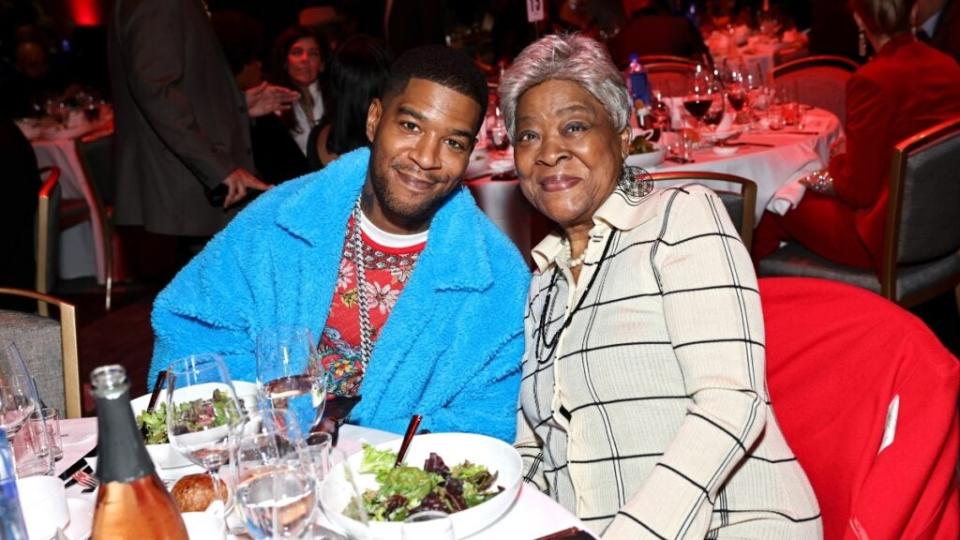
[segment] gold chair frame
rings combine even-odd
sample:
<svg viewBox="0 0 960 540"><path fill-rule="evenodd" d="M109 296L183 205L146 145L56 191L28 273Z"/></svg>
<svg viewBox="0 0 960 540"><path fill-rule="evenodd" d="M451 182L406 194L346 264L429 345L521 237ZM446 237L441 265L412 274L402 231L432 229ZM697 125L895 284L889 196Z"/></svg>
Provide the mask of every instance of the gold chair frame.
<svg viewBox="0 0 960 540"><path fill-rule="evenodd" d="M43 183L38 195L36 253L35 287L38 292L45 294L49 292L47 288L49 268L51 262L48 258L50 238L52 234L56 234L60 231L51 231L49 222L51 199L54 191L58 186L61 172L59 168L54 166L40 170L49 173L48 177ZM38 301L38 313L43 316L49 316L47 303L43 301Z"/></svg>
<svg viewBox="0 0 960 540"><path fill-rule="evenodd" d="M741 188L741 195L743 199L743 214L741 218L740 237L749 252L752 248L752 240L755 221L755 213L757 190L756 183L748 179L735 175L705 171L668 171L650 173L654 182L687 180L700 181L715 181L739 184Z"/></svg>
<svg viewBox="0 0 960 540"><path fill-rule="evenodd" d="M79 418L82 412L81 407L75 305L52 296L29 290L0 287L0 294L22 297L57 306L59 310L62 360L64 381L65 407L65 418Z"/></svg>

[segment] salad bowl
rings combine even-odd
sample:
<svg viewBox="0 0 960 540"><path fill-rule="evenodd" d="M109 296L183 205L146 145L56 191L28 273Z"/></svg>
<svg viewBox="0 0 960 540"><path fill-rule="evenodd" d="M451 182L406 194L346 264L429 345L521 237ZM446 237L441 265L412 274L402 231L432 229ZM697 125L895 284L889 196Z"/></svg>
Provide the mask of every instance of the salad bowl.
<svg viewBox="0 0 960 540"><path fill-rule="evenodd" d="M431 453L436 453L451 470L464 461L485 467L492 474L497 474L491 490L503 490L476 505L449 515L457 538L468 537L497 521L514 503L521 487L522 461L517 451L509 444L488 436L464 433L431 433L417 436L412 439L404 461L406 465L421 468ZM361 493L367 490L377 490L380 486L374 474L360 472L364 452L359 452L348 457L349 471L341 463L335 464L320 486L320 500L326 516L351 537L381 540L400 540L402 528L407 531L414 525L391 521L371 521L368 533L362 523L343 513L351 503L354 491L348 479L349 472L353 472L357 487ZM397 451L401 443L400 438L374 447L379 450Z"/></svg>
<svg viewBox="0 0 960 540"><path fill-rule="evenodd" d="M181 455L170 443L146 444L146 448L157 468L163 470L190 467L195 465L186 456ZM248 409L255 403L257 392L257 387L255 383L239 381L234 381L233 385L238 399L244 402ZM219 385L213 384L203 384L186 387L183 391L182 396L187 399L210 399L214 389ZM149 393L131 400L131 406L136 417L147 408L150 398ZM166 390L164 387L159 393L155 411L160 409L161 405L166 403ZM165 429L165 422L162 427L158 425L157 429Z"/></svg>

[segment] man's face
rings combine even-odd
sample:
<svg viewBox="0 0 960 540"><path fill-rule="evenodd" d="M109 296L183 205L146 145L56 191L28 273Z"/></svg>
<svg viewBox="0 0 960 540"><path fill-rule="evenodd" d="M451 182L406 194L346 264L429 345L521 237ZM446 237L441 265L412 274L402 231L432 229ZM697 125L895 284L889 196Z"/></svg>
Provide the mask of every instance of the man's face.
<svg viewBox="0 0 960 540"><path fill-rule="evenodd" d="M369 184L375 196L363 207L369 219L386 231L398 233L418 232L427 229L434 213L449 193L457 187L467 166L474 142L481 106L470 97L428 80L412 78L403 91L387 97L385 101L373 100L368 111L366 133L372 144Z"/></svg>

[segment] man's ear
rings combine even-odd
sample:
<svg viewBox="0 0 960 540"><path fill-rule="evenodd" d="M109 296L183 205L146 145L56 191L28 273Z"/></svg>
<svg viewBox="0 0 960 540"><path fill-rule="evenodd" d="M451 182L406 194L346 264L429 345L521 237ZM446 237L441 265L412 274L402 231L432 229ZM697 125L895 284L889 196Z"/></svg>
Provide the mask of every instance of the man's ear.
<svg viewBox="0 0 960 540"><path fill-rule="evenodd" d="M369 141L373 143L378 126L382 117L383 109L383 104L380 98L373 98L368 108L366 123L366 135Z"/></svg>

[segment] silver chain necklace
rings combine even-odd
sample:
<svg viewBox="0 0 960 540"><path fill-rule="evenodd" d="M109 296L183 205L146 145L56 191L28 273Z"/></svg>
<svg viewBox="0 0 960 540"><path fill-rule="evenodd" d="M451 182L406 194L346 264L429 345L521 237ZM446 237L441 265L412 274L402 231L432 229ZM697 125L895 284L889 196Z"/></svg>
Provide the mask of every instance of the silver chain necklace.
<svg viewBox="0 0 960 540"><path fill-rule="evenodd" d="M353 228L351 232L351 242L353 250L353 257L356 269L360 332L361 360L362 364L365 369L372 354L372 331L366 294L365 264L363 258L363 245L360 227L362 215L360 197L357 198L353 211Z"/></svg>

